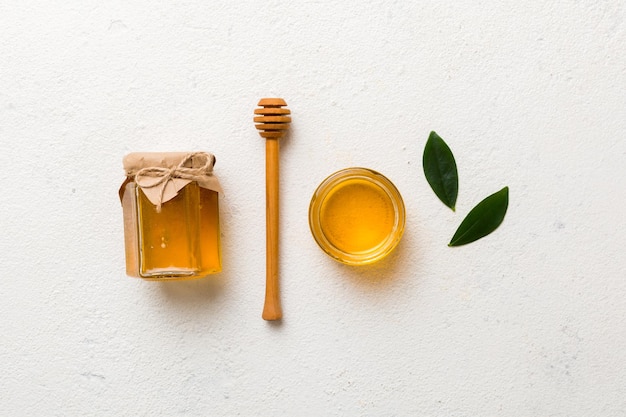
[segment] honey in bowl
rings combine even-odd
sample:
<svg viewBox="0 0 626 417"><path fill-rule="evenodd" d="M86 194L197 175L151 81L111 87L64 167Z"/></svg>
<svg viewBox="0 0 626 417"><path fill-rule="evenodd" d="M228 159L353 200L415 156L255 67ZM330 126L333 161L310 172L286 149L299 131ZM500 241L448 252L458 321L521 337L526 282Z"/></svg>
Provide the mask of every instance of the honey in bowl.
<svg viewBox="0 0 626 417"><path fill-rule="evenodd" d="M405 211L402 198L396 187L382 174L366 168L347 168L333 174L323 181L314 194L309 209L309 221L312 233L319 246L329 255L340 262L353 265L369 264L385 257L397 246L403 234L405 219Z"/></svg>

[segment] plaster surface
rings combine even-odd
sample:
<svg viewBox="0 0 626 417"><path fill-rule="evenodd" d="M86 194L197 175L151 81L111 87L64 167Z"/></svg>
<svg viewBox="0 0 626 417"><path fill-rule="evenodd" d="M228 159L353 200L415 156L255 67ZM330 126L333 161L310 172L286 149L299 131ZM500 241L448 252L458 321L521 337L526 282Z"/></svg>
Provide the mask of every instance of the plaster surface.
<svg viewBox="0 0 626 417"><path fill-rule="evenodd" d="M626 29L624 1L427 2L374 1L141 1L7 1L0 3L0 254L0 416L521 416L626 416L626 218L623 211L626 198ZM122 157L131 151L208 150L217 156L216 172L226 193L221 198L224 272L201 281L156 284L124 276L122 216L117 190L123 178ZM406 233L393 255L370 267L349 267L334 262L317 247L308 229L307 212L312 192L328 174L348 166L364 166L385 174L401 191L407 208ZM264 285L264 144L252 125L252 113L260 97L283 96L294 114L291 132L281 145L281 271L284 320L279 326L261 320ZM437 131L453 149L459 169L460 189L456 214L440 204L421 172L421 152L431 129ZM485 196L509 185L510 209L500 230L466 247L448 248L448 241L467 212Z"/></svg>

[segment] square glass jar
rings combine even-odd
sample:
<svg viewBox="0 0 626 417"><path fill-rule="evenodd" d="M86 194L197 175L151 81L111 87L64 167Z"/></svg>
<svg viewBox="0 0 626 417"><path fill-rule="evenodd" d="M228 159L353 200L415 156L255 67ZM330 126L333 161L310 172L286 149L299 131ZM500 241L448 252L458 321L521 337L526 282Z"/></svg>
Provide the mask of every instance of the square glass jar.
<svg viewBox="0 0 626 417"><path fill-rule="evenodd" d="M213 155L201 152L191 153L132 153L123 158L127 177L119 191L123 209L126 262L126 272L130 276L153 280L178 280L199 278L221 271L221 254L219 216L219 200L220 186L212 171L215 160Z"/></svg>

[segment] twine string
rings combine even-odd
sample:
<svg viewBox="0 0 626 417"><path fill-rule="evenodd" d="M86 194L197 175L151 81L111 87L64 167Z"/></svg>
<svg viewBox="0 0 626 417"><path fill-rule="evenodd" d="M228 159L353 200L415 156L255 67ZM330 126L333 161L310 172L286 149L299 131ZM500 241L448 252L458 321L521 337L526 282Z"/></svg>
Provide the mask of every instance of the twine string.
<svg viewBox="0 0 626 417"><path fill-rule="evenodd" d="M207 175L212 175L215 158L212 154L203 152L189 153L177 166L171 168L163 167L148 167L140 169L135 175L135 181L138 187L146 189L161 186L160 195L156 208L157 212L161 212L162 203L167 183L175 178L193 181L197 181L202 179ZM185 165L193 161L194 157L197 162L204 163L199 167L187 167Z"/></svg>

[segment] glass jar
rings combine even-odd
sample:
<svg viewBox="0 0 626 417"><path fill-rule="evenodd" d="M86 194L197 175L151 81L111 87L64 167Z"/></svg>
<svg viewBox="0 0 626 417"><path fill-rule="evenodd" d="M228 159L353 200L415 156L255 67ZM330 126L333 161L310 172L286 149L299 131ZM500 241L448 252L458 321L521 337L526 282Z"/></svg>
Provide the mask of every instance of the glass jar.
<svg viewBox="0 0 626 417"><path fill-rule="evenodd" d="M347 168L331 175L322 182L313 195L309 209L309 223L312 234L321 249L333 258L343 263L353 265L362 265L375 262L387 256L398 244L403 234L405 223L405 207L399 191L386 177L375 171L364 168Z"/></svg>
<svg viewBox="0 0 626 417"><path fill-rule="evenodd" d="M126 263L126 273L130 276L153 280L176 280L200 278L221 271L221 258L218 196L221 191L217 178L213 175L214 155L197 151L196 153L131 153L124 158L124 166L127 177L119 191L123 209Z"/></svg>

